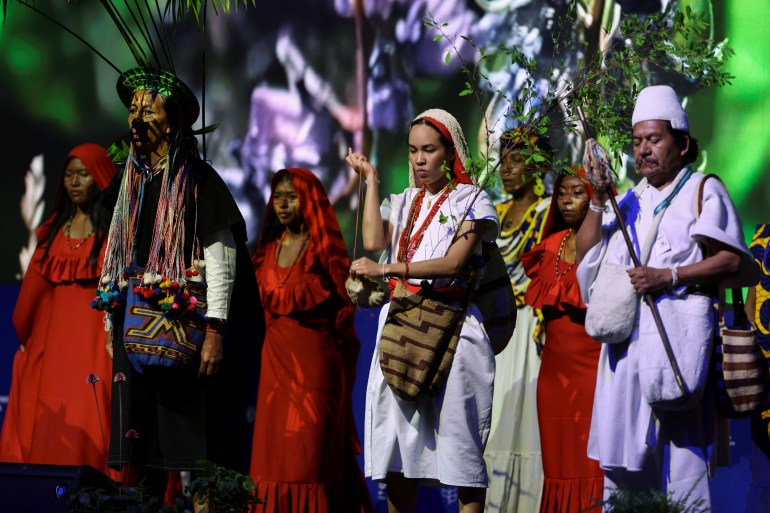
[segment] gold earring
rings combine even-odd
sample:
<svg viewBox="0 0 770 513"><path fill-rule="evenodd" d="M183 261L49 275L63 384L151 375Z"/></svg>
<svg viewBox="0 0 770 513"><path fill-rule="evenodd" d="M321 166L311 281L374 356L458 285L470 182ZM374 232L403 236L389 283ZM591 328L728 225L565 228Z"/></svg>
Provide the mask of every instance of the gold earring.
<svg viewBox="0 0 770 513"><path fill-rule="evenodd" d="M539 177L537 177L536 180L533 190L536 195L542 197L545 193L545 188L542 179Z"/></svg>

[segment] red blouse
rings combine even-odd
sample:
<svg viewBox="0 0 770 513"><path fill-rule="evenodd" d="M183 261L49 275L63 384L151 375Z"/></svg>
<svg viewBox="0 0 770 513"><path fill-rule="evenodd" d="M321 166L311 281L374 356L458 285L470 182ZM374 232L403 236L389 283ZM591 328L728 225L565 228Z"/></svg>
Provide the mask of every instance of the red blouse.
<svg viewBox="0 0 770 513"><path fill-rule="evenodd" d="M563 230L549 236L531 250L520 257L526 274L531 280L524 299L525 303L542 310L550 307L562 312L576 309L585 309L576 277L576 266L562 259L558 259L559 272L564 273L558 280L556 272L557 257L560 244L568 230Z"/></svg>

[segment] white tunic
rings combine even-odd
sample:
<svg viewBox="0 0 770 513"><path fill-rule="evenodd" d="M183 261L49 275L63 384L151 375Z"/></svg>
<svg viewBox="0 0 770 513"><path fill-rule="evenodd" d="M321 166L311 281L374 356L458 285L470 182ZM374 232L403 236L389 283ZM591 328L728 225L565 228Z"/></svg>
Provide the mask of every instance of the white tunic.
<svg viewBox="0 0 770 513"><path fill-rule="evenodd" d="M379 341L389 304L380 313L376 347L369 375L366 398L365 440L365 474L375 480L384 480L388 472L404 473L405 477L420 480L422 485L439 485L485 487L488 481L483 452L489 431L495 367L495 358L477 307L469 304L451 369L443 390L432 397L420 402L404 401L394 395L384 380L379 361ZM468 206L472 204L468 220L490 220L495 224L483 235L483 240L494 241L499 230L496 212L487 194L483 190L473 202L478 188L460 183L440 208L411 261L416 262L444 256L451 242L454 231ZM394 262L399 240L413 199L419 189L407 189L403 193L391 196L382 203L382 216L393 225L393 233L388 255ZM421 226L429 209L424 199L421 214L415 223L413 233ZM436 288L446 286L450 279L438 279L435 284ZM409 280L416 285L421 280Z"/></svg>
<svg viewBox="0 0 770 513"><path fill-rule="evenodd" d="M604 469L623 468L633 471L641 471L647 451L654 447L660 436L660 424L653 409L644 401L639 381L639 361L644 355L639 354L635 342L640 339L639 326L655 326L650 311L645 304L637 315L637 322L628 344L603 345L600 358L588 450L589 457L598 460ZM688 265L704 259L699 243L711 239L721 242L741 252L744 256L741 274L730 282L719 285L728 287L749 285L752 273L750 255L744 242L741 221L724 186L716 179L705 182L701 216L695 219L696 197L703 174L694 173L664 212L647 265L656 268ZM622 235L610 239L615 219L614 212L604 213L602 229L603 240L587 253L578 268L578 278L584 300L588 304L594 280L606 251L607 261L634 267ZM618 200L638 255L652 223L654 208L672 192L673 184L660 191L647 184L636 202L632 190ZM703 447L709 445L713 435L712 426L704 424L700 440L692 440L692 446ZM713 414L712 408L693 410L690 422L710 424L704 417Z"/></svg>

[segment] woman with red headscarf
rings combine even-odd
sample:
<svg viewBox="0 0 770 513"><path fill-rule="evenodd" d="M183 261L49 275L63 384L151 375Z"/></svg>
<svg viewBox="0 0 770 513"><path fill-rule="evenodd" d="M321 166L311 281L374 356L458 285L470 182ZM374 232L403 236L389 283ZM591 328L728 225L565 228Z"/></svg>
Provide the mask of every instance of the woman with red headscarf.
<svg viewBox="0 0 770 513"><path fill-rule="evenodd" d="M0 439L0 461L65 465L91 465L106 472L108 447L111 363L105 347L106 337L101 314L88 307L98 282L105 240L111 215L97 198L115 174L115 168L105 149L98 145L87 143L76 147L67 155L54 206L54 213L35 231L39 242L25 276L12 320L21 344L15 356L9 402Z"/></svg>
<svg viewBox="0 0 770 513"><path fill-rule="evenodd" d="M582 168L572 168L574 174L560 174L556 179L550 208L546 218L541 243L522 256L523 267L531 281L524 298L526 303L542 311L545 324L545 339L537 391L537 407L545 478L540 513L576 513L590 511L603 496L603 473L597 462L587 457L587 445L592 412L600 344L586 334L584 327L586 307L582 301L576 275L575 236L587 213L592 192Z"/></svg>
<svg viewBox="0 0 770 513"><path fill-rule="evenodd" d="M256 511L288 513L360 512L372 510L363 476L354 457L360 450L352 414L352 395L359 344L354 328L354 307L344 290L349 268L347 251L335 214L319 179L307 169L292 168L278 171L272 179L272 192L260 240L252 259L255 269L266 320L266 334L263 347L250 473L257 486L256 496L266 501Z"/></svg>
<svg viewBox="0 0 770 513"><path fill-rule="evenodd" d="M471 181L464 168L467 148L462 130L456 119L445 110L431 109L420 114L411 124L408 137L410 187L379 204L378 172L364 155L350 152L346 160L367 182L363 219L363 241L367 251L387 250L382 264L363 257L353 262L350 273L378 278L391 277L390 287L402 287L413 294L425 287L448 304L460 306L478 285L478 277L483 270L474 265L481 259L481 241L494 241L498 233L498 218L489 196ZM422 401L401 399L387 384L380 365L379 350L382 332L391 303L380 311L377 347L370 369L366 401L365 451L366 474L374 480L387 483L389 511L414 511L419 486L457 486L461 513L483 512L488 476L483 454L489 431L495 369L495 359L489 338L483 328L481 314L471 298L466 307L452 364L443 385ZM469 262L475 266L471 272L463 272Z"/></svg>

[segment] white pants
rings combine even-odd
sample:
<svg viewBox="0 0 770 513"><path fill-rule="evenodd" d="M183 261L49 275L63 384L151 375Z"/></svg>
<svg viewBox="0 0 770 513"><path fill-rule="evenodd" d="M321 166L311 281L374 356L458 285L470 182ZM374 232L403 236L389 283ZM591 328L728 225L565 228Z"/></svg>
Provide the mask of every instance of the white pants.
<svg viewBox="0 0 770 513"><path fill-rule="evenodd" d="M705 412L701 410L703 403L696 410L677 412L654 412L660 423L660 439L648 450L642 470L636 471L629 471L623 468L616 468L605 470L605 482L604 497L605 503L619 486L633 491L660 490L668 495L675 501L683 500L688 508L693 506L696 511L711 511L711 499L709 487L710 463L713 454L715 421L712 412ZM605 510L609 510L611 505L605 504ZM712 399L707 395L707 401Z"/></svg>

